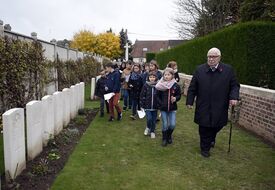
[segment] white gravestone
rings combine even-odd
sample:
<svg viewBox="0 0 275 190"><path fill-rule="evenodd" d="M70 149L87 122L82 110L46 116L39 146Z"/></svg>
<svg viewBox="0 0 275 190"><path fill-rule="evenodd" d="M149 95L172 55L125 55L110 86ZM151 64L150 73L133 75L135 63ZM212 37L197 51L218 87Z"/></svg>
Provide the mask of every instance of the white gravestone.
<svg viewBox="0 0 275 190"><path fill-rule="evenodd" d="M56 135L60 133L62 131L63 127L63 99L62 99L63 97L61 92L60 91L53 93L54 105L54 124L55 122L54 130L54 134Z"/></svg>
<svg viewBox="0 0 275 190"><path fill-rule="evenodd" d="M66 126L69 124L70 120L70 98L71 90L67 88L66 88L62 90L63 98L63 125Z"/></svg>
<svg viewBox="0 0 275 190"><path fill-rule="evenodd" d="M92 101L94 99L95 95L95 87L96 83L95 78L92 78L91 81L91 97L90 97Z"/></svg>
<svg viewBox="0 0 275 190"><path fill-rule="evenodd" d="M75 88L76 88L74 85L70 87L71 92L70 95L70 117L71 119L75 118L76 114L76 108L75 103L76 105L75 98Z"/></svg>
<svg viewBox="0 0 275 190"><path fill-rule="evenodd" d="M76 111L76 116L78 114L79 104L79 87L78 83L76 84L75 85L75 103L76 109L75 107Z"/></svg>
<svg viewBox="0 0 275 190"><path fill-rule="evenodd" d="M37 155L41 153L43 149L42 136L42 126L43 128L42 121L42 102L40 101L32 101L26 104L26 111L27 131L27 150L28 160L30 160L34 159Z"/></svg>
<svg viewBox="0 0 275 190"><path fill-rule="evenodd" d="M42 97L42 121L43 129L42 127L43 145L45 146L47 145L48 141L54 134L54 103L53 96L49 95Z"/></svg>
<svg viewBox="0 0 275 190"><path fill-rule="evenodd" d="M5 171L9 173L10 177L13 179L18 175L26 168L25 147L25 138L24 117L24 109L22 108L16 108L6 111L3 115L3 129L4 151L4 155Z"/></svg>
<svg viewBox="0 0 275 190"><path fill-rule="evenodd" d="M75 117L78 113L78 100L77 102L78 98L78 91L77 84L75 84L73 90L74 88L74 107Z"/></svg>
<svg viewBox="0 0 275 190"><path fill-rule="evenodd" d="M79 93L78 99L79 105L78 109L81 109L82 105L82 86L79 82L78 89L78 95Z"/></svg>
<svg viewBox="0 0 275 190"><path fill-rule="evenodd" d="M85 105L85 83L83 82L80 83L81 87L81 109L83 109Z"/></svg>
<svg viewBox="0 0 275 190"><path fill-rule="evenodd" d="M81 86L78 82L75 86L76 86L76 88L77 94L76 92L77 96L76 98L77 106L77 112L78 114L78 110L79 110L81 106L81 101L80 103L81 99L81 97L80 90Z"/></svg>

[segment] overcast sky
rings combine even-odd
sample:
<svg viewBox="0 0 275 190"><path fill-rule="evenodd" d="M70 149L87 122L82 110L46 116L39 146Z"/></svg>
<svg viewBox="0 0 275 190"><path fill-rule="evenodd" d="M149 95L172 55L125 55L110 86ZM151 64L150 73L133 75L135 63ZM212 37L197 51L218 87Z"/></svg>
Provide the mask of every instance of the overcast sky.
<svg viewBox="0 0 275 190"><path fill-rule="evenodd" d="M103 32L107 30L111 27L117 35L122 28L127 28L129 37L133 43L136 39L141 40L176 39L177 35L169 26L171 23L170 19L173 15L175 11L174 0L89 0L17 0L0 0L0 19L4 21L4 25L8 23L12 26L12 31L28 35L32 32L38 32L38 38L49 41L54 38L58 40L69 39L73 38L73 34L81 29L87 29L97 33Z"/></svg>

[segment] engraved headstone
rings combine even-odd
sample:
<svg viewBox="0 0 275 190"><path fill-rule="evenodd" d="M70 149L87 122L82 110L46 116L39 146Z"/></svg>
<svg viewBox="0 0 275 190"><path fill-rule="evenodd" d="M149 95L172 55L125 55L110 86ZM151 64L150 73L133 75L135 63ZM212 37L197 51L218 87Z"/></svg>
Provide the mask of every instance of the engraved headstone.
<svg viewBox="0 0 275 190"><path fill-rule="evenodd" d="M96 83L95 78L92 78L91 81L91 97L89 97L93 100L95 97L95 87Z"/></svg>
<svg viewBox="0 0 275 190"><path fill-rule="evenodd" d="M61 92L60 91L53 93L54 105L54 134L56 135L58 134L62 131L63 127L63 99L62 99L63 97Z"/></svg>
<svg viewBox="0 0 275 190"><path fill-rule="evenodd" d="M70 98L71 90L67 88L66 88L62 90L63 98L63 125L66 126L69 124L70 120Z"/></svg>
<svg viewBox="0 0 275 190"><path fill-rule="evenodd" d="M76 92L75 88L76 89L75 85L74 85L70 87L71 92L70 95L70 117L71 119L75 118L76 114L76 102L75 98L76 100L75 96L76 98L76 94L75 90Z"/></svg>
<svg viewBox="0 0 275 190"><path fill-rule="evenodd" d="M83 82L80 83L81 87L81 109L83 109L85 105L85 83Z"/></svg>
<svg viewBox="0 0 275 190"><path fill-rule="evenodd" d="M28 160L32 160L33 159L43 150L42 137L42 126L42 102L40 101L32 101L26 104L26 114L27 134L27 150Z"/></svg>
<svg viewBox="0 0 275 190"><path fill-rule="evenodd" d="M42 129L43 145L46 146L48 141L54 134L54 103L53 96L49 95L42 97L42 123L43 127Z"/></svg>
<svg viewBox="0 0 275 190"><path fill-rule="evenodd" d="M15 108L7 111L3 114L3 129L4 151L4 158L5 168L6 174L7 172L12 179L13 179L18 175L26 168L25 147L25 139L24 116L24 109L22 108Z"/></svg>

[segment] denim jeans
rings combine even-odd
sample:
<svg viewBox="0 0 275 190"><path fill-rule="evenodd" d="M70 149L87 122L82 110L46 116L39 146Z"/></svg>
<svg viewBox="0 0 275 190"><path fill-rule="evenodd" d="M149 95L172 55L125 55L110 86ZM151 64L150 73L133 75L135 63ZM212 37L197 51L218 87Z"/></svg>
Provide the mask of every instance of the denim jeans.
<svg viewBox="0 0 275 190"><path fill-rule="evenodd" d="M128 106L131 107L132 103L132 102L129 90L127 89L122 89L123 93L124 106L122 107L127 108Z"/></svg>
<svg viewBox="0 0 275 190"><path fill-rule="evenodd" d="M170 112L165 111L161 111L162 123L162 131L167 131L169 129L174 129L176 124L176 111L168 111Z"/></svg>
<svg viewBox="0 0 275 190"><path fill-rule="evenodd" d="M152 111L150 110L145 110L146 114L147 124L147 126L150 130L150 132L154 132L155 131L156 123L157 114L157 110Z"/></svg>
<svg viewBox="0 0 275 190"><path fill-rule="evenodd" d="M126 89L121 88L120 91L120 96L121 94L120 98L123 98L124 97L124 93Z"/></svg>

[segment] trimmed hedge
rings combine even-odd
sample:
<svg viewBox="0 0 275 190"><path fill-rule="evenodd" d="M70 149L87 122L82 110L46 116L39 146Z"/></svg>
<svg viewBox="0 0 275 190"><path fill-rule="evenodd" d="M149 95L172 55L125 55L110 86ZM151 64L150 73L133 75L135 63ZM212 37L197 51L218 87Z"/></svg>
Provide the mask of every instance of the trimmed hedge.
<svg viewBox="0 0 275 190"><path fill-rule="evenodd" d="M146 53L146 61L148 64L151 60L155 59L156 53Z"/></svg>
<svg viewBox="0 0 275 190"><path fill-rule="evenodd" d="M204 37L191 40L184 44L163 52L156 54L156 59L161 67L161 68L165 68L167 64L170 60L175 60L178 64L179 71L188 74L192 74L194 71L197 65L204 63L207 61L206 55L208 50L213 47L216 47L220 49L222 53L222 62L232 65L235 70L240 83L245 84L270 88L275 89L275 23L267 22L249 22L247 23L243 23L232 26L213 33Z"/></svg>

